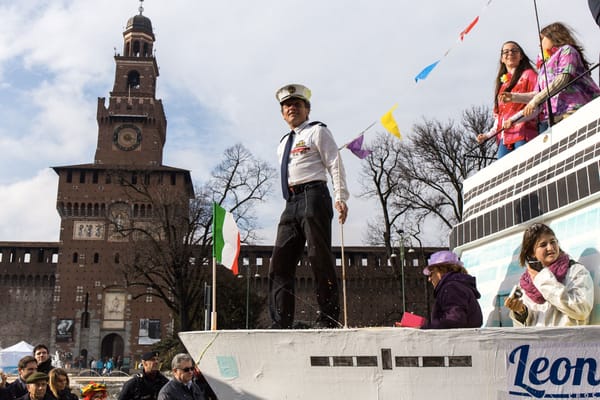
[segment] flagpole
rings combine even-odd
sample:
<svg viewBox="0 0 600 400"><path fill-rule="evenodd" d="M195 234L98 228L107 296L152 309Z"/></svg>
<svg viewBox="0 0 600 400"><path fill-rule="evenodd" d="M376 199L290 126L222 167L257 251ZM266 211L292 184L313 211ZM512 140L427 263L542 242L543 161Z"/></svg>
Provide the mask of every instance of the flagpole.
<svg viewBox="0 0 600 400"><path fill-rule="evenodd" d="M212 293L211 326L211 330L217 330L217 323L216 300L216 255L215 250L216 242L215 244L216 221L216 209L217 205L216 202L213 202L212 219L212 233L213 237L212 250L212 258L213 262L212 267Z"/></svg>
<svg viewBox="0 0 600 400"><path fill-rule="evenodd" d="M213 256L212 281L212 299L211 322L211 330L217 330L217 321L216 300L216 266L217 262L216 261L216 257Z"/></svg>

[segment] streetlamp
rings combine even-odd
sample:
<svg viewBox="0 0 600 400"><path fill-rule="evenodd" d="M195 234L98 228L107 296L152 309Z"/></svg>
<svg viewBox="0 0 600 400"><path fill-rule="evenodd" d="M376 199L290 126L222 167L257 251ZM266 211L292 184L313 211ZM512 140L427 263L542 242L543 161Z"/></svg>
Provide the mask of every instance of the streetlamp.
<svg viewBox="0 0 600 400"><path fill-rule="evenodd" d="M401 279L402 301L402 307L403 315L406 311L405 292L405 283L404 266L405 262L404 245L404 231L400 229L397 232L399 236L400 259L401 265Z"/></svg>
<svg viewBox="0 0 600 400"><path fill-rule="evenodd" d="M250 274L251 266L249 262L247 263L244 259L244 263L246 267L246 315L245 328L249 330L249 312L250 292ZM254 278L256 278L260 277L260 273L259 275L258 272L254 274ZM239 273L238 278L243 278L244 276L240 274Z"/></svg>

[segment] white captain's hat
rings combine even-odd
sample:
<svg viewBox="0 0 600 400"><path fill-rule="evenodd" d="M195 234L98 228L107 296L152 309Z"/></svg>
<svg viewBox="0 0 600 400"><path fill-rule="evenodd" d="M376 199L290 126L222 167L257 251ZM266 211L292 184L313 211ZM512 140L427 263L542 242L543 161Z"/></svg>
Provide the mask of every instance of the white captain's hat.
<svg viewBox="0 0 600 400"><path fill-rule="evenodd" d="M308 88L303 85L299 84L288 84L278 89L276 93L276 97L280 104L286 100L290 98L299 98L310 104L311 92Z"/></svg>

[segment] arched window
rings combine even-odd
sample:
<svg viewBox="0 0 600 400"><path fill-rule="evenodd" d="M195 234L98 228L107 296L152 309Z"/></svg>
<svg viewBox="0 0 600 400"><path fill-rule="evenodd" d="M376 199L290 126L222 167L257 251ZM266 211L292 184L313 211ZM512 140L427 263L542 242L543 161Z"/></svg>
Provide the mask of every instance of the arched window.
<svg viewBox="0 0 600 400"><path fill-rule="evenodd" d="M93 260L94 264L98 264L99 262L99 253L94 253L94 255Z"/></svg>
<svg viewBox="0 0 600 400"><path fill-rule="evenodd" d="M139 57L140 53L140 42L138 41L134 41L133 45L133 49L132 56Z"/></svg>
<svg viewBox="0 0 600 400"><path fill-rule="evenodd" d="M74 252L72 257L72 261L73 263L77 263L79 258L78 253L76 252Z"/></svg>

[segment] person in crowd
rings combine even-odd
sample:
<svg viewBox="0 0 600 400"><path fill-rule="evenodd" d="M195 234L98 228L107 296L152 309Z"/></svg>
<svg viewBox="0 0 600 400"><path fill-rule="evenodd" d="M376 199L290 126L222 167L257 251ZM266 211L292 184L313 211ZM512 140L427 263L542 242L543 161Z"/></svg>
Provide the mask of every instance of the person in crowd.
<svg viewBox="0 0 600 400"><path fill-rule="evenodd" d="M587 103L600 95L600 89L591 76L589 69L590 63L585 59L583 47L578 43L570 29L562 23L557 22L544 27L540 33L543 54L540 59L537 86L537 91L524 94L502 93L501 100L507 102L526 102L527 104L521 113L516 114L504 123L504 128L508 129L515 122L535 116L540 105L543 121L540 125L540 133L548 127L550 113L553 119L552 124L557 123L570 115ZM551 113L548 112L546 102L550 97ZM571 84L574 78L582 76Z"/></svg>
<svg viewBox="0 0 600 400"><path fill-rule="evenodd" d="M8 377L7 374L2 371L0 371L0 400L12 400L12 397L10 393L7 388L8 385L7 381Z"/></svg>
<svg viewBox="0 0 600 400"><path fill-rule="evenodd" d="M440 251L432 254L428 261L428 265L423 271L434 288L434 295L435 301L432 309L430 321L424 325L421 329L479 328L483 323L483 316L478 300L481 296L476 287L476 278L469 275L457 255L450 251Z"/></svg>
<svg viewBox="0 0 600 400"><path fill-rule="evenodd" d="M27 387L26 381L28 377L37 371L37 363L36 359L32 356L25 356L19 360L17 368L18 368L18 377L12 383L7 386L7 389L12 399L18 398L24 395L28 392Z"/></svg>
<svg viewBox="0 0 600 400"><path fill-rule="evenodd" d="M95 369L98 375L102 375L105 364L104 363L102 360L102 357L99 357L97 361L96 359L96 365Z"/></svg>
<svg viewBox="0 0 600 400"><path fill-rule="evenodd" d="M541 223L534 223L524 231L519 259L520 265L526 268L520 279L520 286L523 293L522 297L508 297L505 301L505 306L511 310L510 316L515 326L561 326L584 325L589 324L589 317L594 305L594 290L593 281L589 272L584 266L573 260L560 247L554 232L549 226Z"/></svg>
<svg viewBox="0 0 600 400"><path fill-rule="evenodd" d="M341 224L345 222L348 210L345 202L349 198L343 166L335 140L325 124L317 121L309 122L311 92L306 86L292 83L279 89L276 93L282 115L291 130L280 142L277 151L281 165L281 175L282 193L286 203L277 228L277 235L271 259L269 277L269 312L273 329L290 329L293 325L295 309L295 290L294 286L296 267L308 242L308 256L316 283L317 301L320 309L315 328L339 328L339 292L333 254L331 250L331 222L333 215L330 193L327 187L327 172L332 176L335 199L335 207L340 215L338 219Z"/></svg>
<svg viewBox="0 0 600 400"><path fill-rule="evenodd" d="M199 386L193 383L194 363L192 357L184 353L179 353L172 359L172 367L173 379L163 386L158 395L158 400L207 400L206 396L201 390Z"/></svg>
<svg viewBox="0 0 600 400"><path fill-rule="evenodd" d="M53 396L56 400L76 400L79 398L71 391L69 378L67 373L64 369L60 368L55 368L50 371L49 376L49 387L51 392Z"/></svg>
<svg viewBox="0 0 600 400"><path fill-rule="evenodd" d="M102 400L108 397L106 384L100 383L90 382L89 384L82 387L81 389L82 399L85 400Z"/></svg>
<svg viewBox="0 0 600 400"><path fill-rule="evenodd" d="M145 352L142 356L142 371L134 376L125 383L119 396L119 400L157 400L159 392L168 380L159 370L159 366L158 351Z"/></svg>
<svg viewBox="0 0 600 400"><path fill-rule="evenodd" d="M33 348L33 355L37 362L37 370L46 374L50 373L50 370L54 368L52 365L52 360L50 357L49 351L46 345L42 344L39 344Z"/></svg>
<svg viewBox="0 0 600 400"><path fill-rule="evenodd" d="M536 136L538 131L536 119L516 123L506 129L502 129L504 121L523 109L526 105L519 103L500 101L500 94L505 93L528 93L535 90L537 79L537 74L530 60L520 45L513 41L507 41L502 45L498 72L496 77L494 99L494 124L489 132L477 135L477 141L481 143L490 138L495 137L498 146L497 159L501 158L513 150L523 145Z"/></svg>
<svg viewBox="0 0 600 400"><path fill-rule="evenodd" d="M47 390L49 378L47 374L42 372L34 372L26 378L26 383L27 393L22 396L17 398L17 400L54 400L54 399L50 392Z"/></svg>

